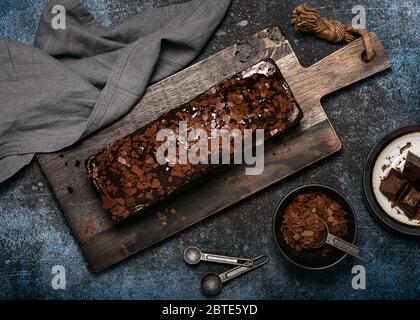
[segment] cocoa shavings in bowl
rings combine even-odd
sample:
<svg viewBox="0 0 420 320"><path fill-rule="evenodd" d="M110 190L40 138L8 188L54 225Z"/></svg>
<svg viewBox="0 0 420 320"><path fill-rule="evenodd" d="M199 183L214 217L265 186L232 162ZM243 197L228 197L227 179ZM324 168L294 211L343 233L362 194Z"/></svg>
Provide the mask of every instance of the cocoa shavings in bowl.
<svg viewBox="0 0 420 320"><path fill-rule="evenodd" d="M293 199L287 207L283 216L283 221L281 231L284 241L292 248L297 251L305 249L310 249L324 256L329 255L332 251L332 247L326 246L319 249L310 248L320 243L325 233L325 229L321 217L328 225L330 233L338 237L343 238L348 234L346 213L340 204L322 192L307 192L298 195Z"/></svg>

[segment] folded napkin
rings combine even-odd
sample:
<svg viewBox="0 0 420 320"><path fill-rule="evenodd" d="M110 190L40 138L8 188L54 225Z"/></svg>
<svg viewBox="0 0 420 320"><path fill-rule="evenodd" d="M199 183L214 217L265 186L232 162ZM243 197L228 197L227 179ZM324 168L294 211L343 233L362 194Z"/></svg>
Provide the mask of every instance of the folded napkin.
<svg viewBox="0 0 420 320"><path fill-rule="evenodd" d="M40 20L34 47L7 40L0 40L0 182L4 181L30 162L35 153L53 152L70 145L123 116L140 100L148 84L159 80L181 69L195 58L223 18L231 0L195 0L165 7L152 8L124 23L113 27L105 27L96 21L86 8L77 0L53 0L48 3ZM54 29L52 8L57 5L64 5L66 14L65 29Z"/></svg>

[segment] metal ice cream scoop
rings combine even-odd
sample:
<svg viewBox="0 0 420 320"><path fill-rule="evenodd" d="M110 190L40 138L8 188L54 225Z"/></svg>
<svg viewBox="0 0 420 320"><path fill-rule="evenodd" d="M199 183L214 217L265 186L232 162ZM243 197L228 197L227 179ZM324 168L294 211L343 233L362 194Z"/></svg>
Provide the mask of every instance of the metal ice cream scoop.
<svg viewBox="0 0 420 320"><path fill-rule="evenodd" d="M204 261L220 263L233 265L240 266L248 266L248 267L253 265L253 260L233 257L204 253L198 248L194 246L189 246L191 247L186 248L184 252L184 260L189 264L193 265L199 263L200 261Z"/></svg>

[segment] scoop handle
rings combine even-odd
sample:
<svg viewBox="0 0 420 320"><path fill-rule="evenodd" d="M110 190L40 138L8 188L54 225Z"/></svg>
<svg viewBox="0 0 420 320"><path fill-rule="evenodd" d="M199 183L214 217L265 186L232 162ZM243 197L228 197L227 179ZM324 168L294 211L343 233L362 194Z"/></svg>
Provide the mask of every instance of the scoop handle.
<svg viewBox="0 0 420 320"><path fill-rule="evenodd" d="M252 266L253 262L252 260L248 259L238 258L212 254L203 253L201 259L203 261L213 262L227 264L241 266Z"/></svg>
<svg viewBox="0 0 420 320"><path fill-rule="evenodd" d="M366 250L358 247L346 241L331 234L327 235L326 243L361 260L368 262L373 262L374 259L373 254Z"/></svg>
<svg viewBox="0 0 420 320"><path fill-rule="evenodd" d="M253 264L252 265L248 267L244 266L239 266L225 272L219 275L220 279L221 279L222 283L226 282L243 274L261 266L268 262L268 257L264 256L258 256L252 260Z"/></svg>

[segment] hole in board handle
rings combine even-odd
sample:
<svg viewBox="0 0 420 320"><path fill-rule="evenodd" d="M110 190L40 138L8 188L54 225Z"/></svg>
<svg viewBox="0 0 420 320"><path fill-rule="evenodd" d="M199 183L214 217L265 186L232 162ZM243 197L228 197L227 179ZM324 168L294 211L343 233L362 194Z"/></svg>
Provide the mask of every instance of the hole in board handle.
<svg viewBox="0 0 420 320"><path fill-rule="evenodd" d="M374 55L372 60L369 61L368 59L367 61L366 50L362 50L364 51L361 53L361 58L364 62L368 63L372 61L375 57L375 55Z"/></svg>

